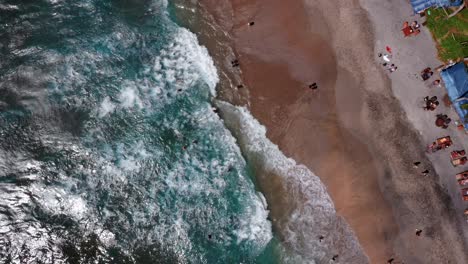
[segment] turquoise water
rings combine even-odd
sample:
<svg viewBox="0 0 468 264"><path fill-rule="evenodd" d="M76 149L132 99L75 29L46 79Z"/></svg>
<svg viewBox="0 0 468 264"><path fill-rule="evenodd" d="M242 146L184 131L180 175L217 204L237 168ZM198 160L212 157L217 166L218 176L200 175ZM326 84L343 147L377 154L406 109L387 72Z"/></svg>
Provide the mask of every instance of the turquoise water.
<svg viewBox="0 0 468 264"><path fill-rule="evenodd" d="M167 3L162 0L105 1L93 0L75 1L4 1L0 6L0 136L0 263L155 263L273 263L277 258L278 245L274 241L265 201L253 184L251 171L233 137L210 105L218 79L215 67L205 48L199 45L194 34L174 23L167 11Z"/></svg>

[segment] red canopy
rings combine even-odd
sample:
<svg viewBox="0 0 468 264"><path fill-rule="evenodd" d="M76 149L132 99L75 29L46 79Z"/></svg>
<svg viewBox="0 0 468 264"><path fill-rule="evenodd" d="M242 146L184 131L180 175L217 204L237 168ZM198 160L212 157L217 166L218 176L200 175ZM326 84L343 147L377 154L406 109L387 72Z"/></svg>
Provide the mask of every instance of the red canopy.
<svg viewBox="0 0 468 264"><path fill-rule="evenodd" d="M410 36L412 34L413 34L414 31L413 30L410 26L408 26L402 29L402 30L404 34L405 37Z"/></svg>

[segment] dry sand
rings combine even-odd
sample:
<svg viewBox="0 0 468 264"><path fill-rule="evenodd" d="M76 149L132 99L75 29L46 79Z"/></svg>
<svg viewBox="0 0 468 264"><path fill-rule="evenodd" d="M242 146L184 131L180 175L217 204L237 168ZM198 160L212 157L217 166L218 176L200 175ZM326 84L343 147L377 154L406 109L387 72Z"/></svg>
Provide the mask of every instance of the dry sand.
<svg viewBox="0 0 468 264"><path fill-rule="evenodd" d="M420 140L394 96L386 72L376 64L374 52L374 29L365 10L361 8L359 0L309 0L303 1L261 0L234 0L228 1L202 0L202 4L210 10L220 29L231 34L234 50L240 61L244 80L249 92L243 95L249 100L251 110L255 117L268 128L268 136L286 155L307 166L318 175L327 187L338 211L353 228L372 263L384 263L391 257L395 257L399 263L465 263L467 257L464 239L460 234L460 224L456 219L450 198L440 186L436 177L422 178L412 167L412 162L417 160L430 164L422 151L424 144ZM238 99L235 92L230 93L226 88L221 95L233 101ZM307 85L316 81L320 88L316 91L308 90ZM394 81L404 84L405 75L393 75ZM366 8L372 13L377 0L362 0L371 3ZM226 57L217 66L226 69L230 59ZM415 228L425 229L421 237L415 237ZM249 21L256 21L253 27L246 26ZM216 49L202 39L211 51ZM387 12L380 8L374 12Z"/></svg>

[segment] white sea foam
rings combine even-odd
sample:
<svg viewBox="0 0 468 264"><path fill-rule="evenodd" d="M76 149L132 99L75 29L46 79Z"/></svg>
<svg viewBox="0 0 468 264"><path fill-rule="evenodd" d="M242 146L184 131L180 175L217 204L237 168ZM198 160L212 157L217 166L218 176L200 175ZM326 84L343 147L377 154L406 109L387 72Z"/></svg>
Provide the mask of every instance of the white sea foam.
<svg viewBox="0 0 468 264"><path fill-rule="evenodd" d="M111 101L110 97L108 96L104 98L104 99L101 103L101 105L99 111L98 116L101 117L101 118L114 111L116 106Z"/></svg>
<svg viewBox="0 0 468 264"><path fill-rule="evenodd" d="M130 86L126 86L121 92L119 96L119 101L121 102L121 106L124 108L128 108L135 107L142 108L143 105L142 100L139 95L139 92L134 88Z"/></svg>
<svg viewBox="0 0 468 264"><path fill-rule="evenodd" d="M194 119L213 133L200 140L200 157L184 151L171 165L171 169L154 172L157 162L171 151L178 155L177 151L146 149L144 142L123 143L109 142L108 149L96 143L91 150L83 147L78 140L65 138L61 130L56 137L76 144L53 141L44 130L37 132L48 153L58 154L55 161L30 163L12 162L16 168L25 167L30 170L51 169L41 174L31 174L31 180L53 178L52 183L35 182L23 188L8 187L15 197L8 206L14 207L15 219L23 223L25 232L10 232L11 220L0 218L0 232L5 232L18 250L24 242L30 250L48 247L47 242L60 240L38 220L31 219L31 212L24 208L33 205L53 219L57 216L73 219L84 236L93 233L97 234L101 242L107 246L117 243L116 235L99 224L112 217L119 220L118 230L122 242L134 243L121 238L128 232L149 244L155 241L173 248L179 256L179 262L206 262L201 255L197 261L187 256L195 251L190 235L194 220L201 226L209 222L214 226L219 225L221 244L246 243L255 247L252 254L259 254L272 237L271 224L267 219L268 213L262 196L252 191L254 186L243 172L232 173L242 205L246 204L246 208L240 211L238 217L242 220L235 233L236 237L231 242L230 220L223 215L229 206L231 197L225 197L225 188L230 187L229 179L223 175L233 166L245 166L234 140L222 126L218 117L210 111L209 102L199 103L203 106L194 113L180 108L182 119ZM174 40L163 48L158 55L137 78L124 80L125 77L112 75L115 82L94 92L92 78L110 75L114 69L108 65L106 54L90 49L64 55L51 51L43 51L43 61L52 72L46 76L38 69L25 69L25 78L46 83L55 96L49 97L61 100L56 107L71 106L80 109L94 106L94 115L100 118L109 118L113 113L124 109L128 111L157 111L160 105L172 103L176 89L206 89L214 96L218 77L215 66L206 49L199 45L195 35L185 29L177 28L174 32ZM122 32L113 33L109 36L101 35L90 42L90 46L97 43L104 45L114 59L120 59L118 45L130 48L141 39L122 25ZM126 207L121 211L112 209L112 201L100 208L97 202L105 194L125 200L119 205ZM85 136L108 132L100 130L99 123L86 122ZM164 129L186 131L178 125L180 121L168 118ZM223 159L209 158L203 153L223 152ZM150 163L150 169L138 175L145 161ZM214 201L219 204L220 211L204 201ZM79 39L69 39L79 48L83 48ZM13 197L12 193L4 194L0 193L0 198ZM11 165L0 160L0 167L7 167ZM121 245L124 251L133 248L126 244ZM60 256L60 248L52 252ZM213 146L212 141L225 144ZM174 204L164 208L165 202ZM92 4L87 4L90 10L94 8ZM187 215L197 216L187 220ZM132 221L128 221L128 215L132 216ZM24 49L23 53L34 51ZM198 213L208 214L200 217ZM163 197L175 194L175 197ZM10 236L19 236L13 240ZM153 229L142 228L149 226Z"/></svg>
<svg viewBox="0 0 468 264"><path fill-rule="evenodd" d="M176 42L181 48L184 43L186 44L186 54L191 54L187 57L190 57L189 62L195 65L195 67L205 82L209 85L212 95L216 95L215 87L219 80L217 73L216 68L212 59L209 55L207 49L204 47L199 45L197 40L196 35L185 29L181 28L179 30L179 35L176 39Z"/></svg>
<svg viewBox="0 0 468 264"><path fill-rule="evenodd" d="M209 55L207 49L199 44L195 34L183 28L178 28L174 34L173 42L162 49L159 56L155 58L152 67L154 71L154 78L160 82L163 86L168 83L182 88L186 88L191 86L198 81L203 81L209 86L211 94L214 96L216 93L215 87L219 80L216 68L212 59Z"/></svg>
<svg viewBox="0 0 468 264"><path fill-rule="evenodd" d="M294 160L286 157L266 136L266 129L249 112L246 108L233 106L224 102L217 102L222 111L226 125L236 137L244 155L249 162L255 166L260 184L266 196L278 199L276 190L271 182L281 182L282 195L280 199L287 202L287 208L278 208L281 212L276 215L281 235L290 251L303 257L312 262L317 261L321 263L341 249L340 258L345 263L367 263L368 261L352 231L341 217L337 216L333 203L320 179L304 166L296 164ZM321 243L316 238L320 235L327 235L326 240ZM272 208L278 205L269 203ZM280 181L275 177L279 177Z"/></svg>
<svg viewBox="0 0 468 264"><path fill-rule="evenodd" d="M102 243L108 246L115 244L115 236L111 231L98 228L95 232L97 233L99 238Z"/></svg>
<svg viewBox="0 0 468 264"><path fill-rule="evenodd" d="M74 195L68 194L67 190L62 189L50 188L45 188L45 186L39 184L37 185L33 185L30 189L34 195L42 201L42 208L47 211L51 214L63 214L67 215L71 217L78 222L86 216L88 212L87 206L85 201L81 197Z"/></svg>
<svg viewBox="0 0 468 264"><path fill-rule="evenodd" d="M257 197L252 197L253 204L247 208L244 216L240 221L240 228L236 232L238 238L237 243L239 243L246 240L255 242L255 245L262 249L265 247L272 237L271 228L271 223L267 219L269 212L266 207L266 203L264 203L264 198L261 193L257 193Z"/></svg>
<svg viewBox="0 0 468 264"><path fill-rule="evenodd" d="M19 10L18 6L16 5L8 5L0 4L0 10Z"/></svg>
<svg viewBox="0 0 468 264"><path fill-rule="evenodd" d="M37 47L33 47L29 48L16 50L13 50L12 53L18 56L29 56L33 54L37 53L42 50L41 49Z"/></svg>
<svg viewBox="0 0 468 264"><path fill-rule="evenodd" d="M138 110L144 107L148 110L154 110L163 105L169 103L173 100L173 96L179 89L183 90L195 88L196 84L204 83L207 85L212 96L216 94L216 84L220 81L213 61L205 47L199 45L196 35L183 28L177 28L173 34L173 38L172 42L163 47L159 53L153 60L152 65L146 65L143 71L146 76L133 80L127 80L121 84L120 92L116 99L121 103L116 105L111 102L109 95L102 100L96 112L98 117L102 118L114 111L121 109L125 109L136 107ZM88 64L91 62L101 60L97 54L84 53L69 59L74 59L79 62ZM75 85L81 85L82 76L79 77L72 64L68 64L66 73ZM130 37L125 40L129 45L138 40L134 37ZM104 69L95 68L96 72ZM118 35L114 34L114 38L118 39Z"/></svg>

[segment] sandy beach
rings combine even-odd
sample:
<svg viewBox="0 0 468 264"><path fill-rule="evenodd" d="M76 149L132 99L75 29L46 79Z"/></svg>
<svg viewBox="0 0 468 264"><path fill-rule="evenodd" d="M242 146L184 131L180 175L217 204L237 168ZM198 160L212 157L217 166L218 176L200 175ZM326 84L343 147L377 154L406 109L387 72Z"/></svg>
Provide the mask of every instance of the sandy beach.
<svg viewBox="0 0 468 264"><path fill-rule="evenodd" d="M427 129L423 124L430 123L429 118L415 113L422 110L416 105L420 92L408 92L421 82L414 77L423 65L437 63L434 45L425 29L418 40L396 40L403 19L412 19L410 4L405 0L394 1L383 4L376 0L357 0L341 1L313 0L298 1L264 0L246 1L238 0L224 1L204 0L199 3L207 10L215 22L212 26L228 35L219 34L233 46L219 47L209 40L210 36L202 35L201 42L208 47L222 73L220 98L239 104L248 105L252 113L268 130L268 137L288 156L305 165L318 175L327 188L339 214L345 218L355 232L371 263L384 263L391 258L395 258L395 263L464 263L468 257L463 223L454 206L453 194L455 190L447 191L445 182L432 172L445 172L444 168L434 167L423 151L429 136L422 136L418 130ZM387 44L395 49L399 71L391 74L380 65L376 54L384 49ZM431 177L422 177L418 169L413 168L413 161L422 161L421 167L430 169ZM239 58L241 71L230 69L230 60ZM307 86L315 81L319 87L315 92ZM414 234L417 228L425 230L420 238ZM417 53L408 51L412 46L418 49ZM255 21L255 26L246 26L249 21ZM235 88L240 84L245 85L243 89ZM457 200L457 209L463 205ZM232 56L222 55L231 51ZM399 41L408 41L402 46Z"/></svg>
<svg viewBox="0 0 468 264"><path fill-rule="evenodd" d="M234 4L234 10L248 10L255 13L256 28L239 29L235 32L244 75L251 92L251 111L268 129L270 139L281 147L284 153L310 168L320 177L327 187L335 203L337 210L351 225L372 260L383 260L392 255L392 248L385 244L385 239L391 239L397 228L392 219L391 209L385 201L379 190L376 174L378 173L373 158L362 141L348 129L342 129L344 125L355 125L358 121L358 110L361 99L350 75L342 75L338 78L337 58L330 43L332 35L326 30L327 26L321 16L315 16L314 21L308 21L310 15L304 12L305 8L299 1L294 4L281 1L270 1L257 9ZM314 92L306 87L313 82L317 82L320 88ZM241 21L247 21L252 14L246 13ZM342 91L337 98L335 86ZM339 116L338 104L342 113L348 116ZM278 32L288 32L284 35ZM342 123L340 119L348 121Z"/></svg>

